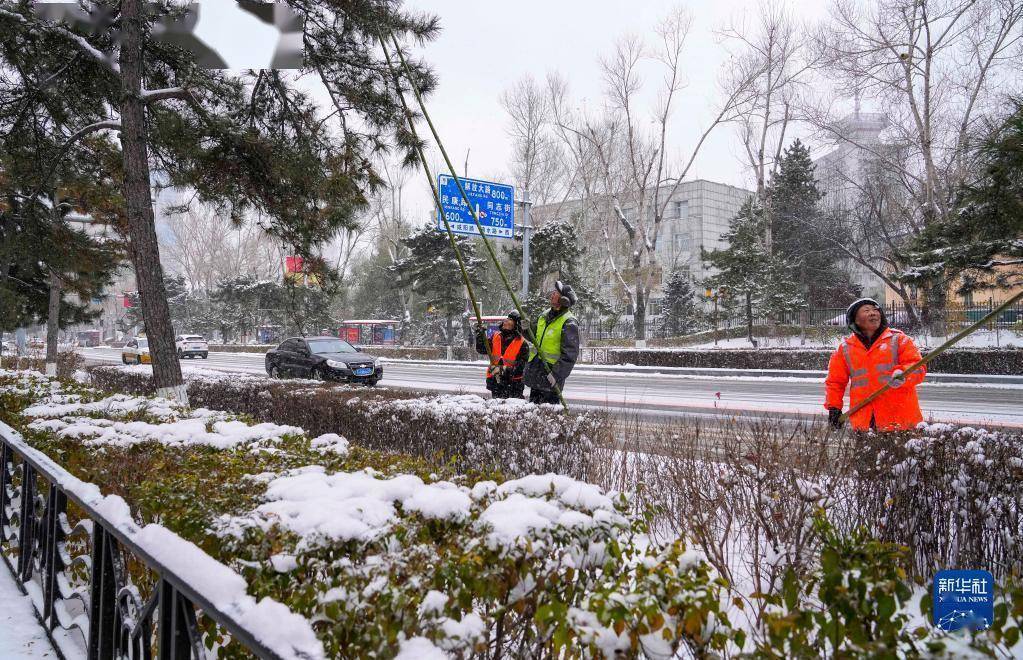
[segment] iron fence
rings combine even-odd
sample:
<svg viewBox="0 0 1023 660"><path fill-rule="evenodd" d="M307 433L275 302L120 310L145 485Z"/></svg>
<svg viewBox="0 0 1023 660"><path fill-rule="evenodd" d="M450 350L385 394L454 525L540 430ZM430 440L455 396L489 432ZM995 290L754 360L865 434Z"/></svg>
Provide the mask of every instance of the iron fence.
<svg viewBox="0 0 1023 660"><path fill-rule="evenodd" d="M192 584L174 573L132 539L125 531L66 486L80 482L48 458L27 445L17 432L0 422L0 557L14 575L19 588L30 597L37 615L59 655L66 660L79 657L98 660L149 659L197 660L214 657L222 635L260 659L282 657L258 641L257 635L233 614L220 610L203 591L203 585Z"/></svg>

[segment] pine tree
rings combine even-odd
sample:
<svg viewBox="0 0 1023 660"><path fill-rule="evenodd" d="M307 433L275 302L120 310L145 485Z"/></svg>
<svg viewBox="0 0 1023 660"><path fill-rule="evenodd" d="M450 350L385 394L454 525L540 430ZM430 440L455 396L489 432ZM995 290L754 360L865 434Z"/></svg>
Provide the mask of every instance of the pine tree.
<svg viewBox="0 0 1023 660"><path fill-rule="evenodd" d="M585 246L580 243L575 226L568 220L556 220L544 224L535 230L530 238L530 290L525 305L527 314L532 318L544 312L549 305L548 299L551 279L559 279L570 284L578 295L577 308L591 307L606 312L610 305L589 287L583 274L582 264L586 251ZM521 271L522 255L521 246L517 245L509 253L513 268Z"/></svg>
<svg viewBox="0 0 1023 660"><path fill-rule="evenodd" d="M899 276L903 281L917 283L938 279L944 284L957 278L961 293L996 287L1012 287L1023 284L1023 98L1014 102L1015 108L1004 120L992 127L977 150L978 174L973 182L956 192L956 205L958 212L928 226L909 248L909 268Z"/></svg>
<svg viewBox="0 0 1023 660"><path fill-rule="evenodd" d="M696 292L690 280L688 272L680 270L673 270L664 286L664 293L662 303L662 313L665 331L673 336L689 334L695 331L703 324L704 316L700 307L696 300Z"/></svg>
<svg viewBox="0 0 1023 660"><path fill-rule="evenodd" d="M435 18L403 11L399 2L351 3L338 0L290 3L306 18L304 40L308 66L326 86L337 112L325 118L293 81L272 70L239 77L226 72L202 70L191 53L153 39L159 23L179 19L188 8L172 1L123 0L119 3L83 3L82 9L94 12L92 25L69 25L45 20L36 11L36 2L0 7L0 29L5 34L0 66L16 73L13 96L32 99L42 86L55 95L77 99L88 111L69 112L62 130L69 146L99 130L120 130L123 159L121 180L127 211L128 244L150 334L154 380L159 393L187 400L176 355L157 241L150 185L154 178L194 189L199 200L217 205L235 222L242 222L249 210L261 213L260 226L304 256L314 256L316 246L353 224L357 212L366 205L365 189L383 183L370 164L370 157L396 142L410 160L413 146L376 39L392 32L422 40L433 37L439 29ZM413 75L427 93L436 84L427 68L413 61ZM34 49L42 55L26 59Z"/></svg>
<svg viewBox="0 0 1023 660"><path fill-rule="evenodd" d="M806 294L808 304L816 306L830 306L843 305L857 296L857 289L851 284L849 274L840 266L844 256L831 239L838 232L833 225L835 218L821 209L819 203L823 196L818 188L814 173L815 168L808 149L797 139L784 153L778 167L767 188L772 228L772 253L792 265L792 276Z"/></svg>
<svg viewBox="0 0 1023 660"><path fill-rule="evenodd" d="M705 285L718 291L726 307L731 310L742 309L746 318L748 339L752 345L756 346L752 331L754 313L772 315L793 310L805 303L799 292L799 285L792 277L790 264L783 259L768 253L763 242L765 224L764 209L751 197L744 203L736 217L731 221L729 231L722 236L729 246L724 250L703 251L703 259L721 272L705 280Z"/></svg>
<svg viewBox="0 0 1023 660"><path fill-rule="evenodd" d="M466 307L466 297L463 276L446 234L432 225L428 225L401 241L409 253L388 269L397 278L396 287L401 288L408 287L419 296L425 306L445 321L445 339L453 341L453 321L456 316L460 316ZM462 254L468 276L477 294L481 295L485 262L475 255L475 247L471 238L459 237L456 242Z"/></svg>

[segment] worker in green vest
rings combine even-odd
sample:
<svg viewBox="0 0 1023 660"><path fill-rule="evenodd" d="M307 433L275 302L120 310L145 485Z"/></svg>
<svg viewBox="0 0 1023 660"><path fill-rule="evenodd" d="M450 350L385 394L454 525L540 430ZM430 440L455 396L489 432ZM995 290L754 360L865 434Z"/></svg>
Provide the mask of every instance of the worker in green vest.
<svg viewBox="0 0 1023 660"><path fill-rule="evenodd" d="M530 387L529 402L555 404L561 403L557 392L563 390L565 383L577 360L580 346L579 325L569 309L578 300L571 286L557 280L550 296L550 309L537 320L535 335L536 344L530 346L529 360L524 371L524 383Z"/></svg>

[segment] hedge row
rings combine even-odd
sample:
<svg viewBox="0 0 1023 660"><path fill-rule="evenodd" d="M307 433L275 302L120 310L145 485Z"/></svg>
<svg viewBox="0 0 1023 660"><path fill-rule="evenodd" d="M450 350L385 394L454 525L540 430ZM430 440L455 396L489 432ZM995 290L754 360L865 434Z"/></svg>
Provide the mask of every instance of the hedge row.
<svg viewBox="0 0 1023 660"><path fill-rule="evenodd" d="M625 497L560 475L535 475L515 480L478 481L423 461L351 447L339 436L317 437L298 428L267 425L255 427L217 411L185 409L166 401L115 396L34 376L0 371L0 418L24 432L28 441L79 477L124 498L137 525L161 524L242 575L253 599L271 598L289 607L314 639L284 656L318 660L326 657L605 658L1020 657L1023 590L1008 582L996 588L995 616L988 631L970 635L946 635L926 625L933 604L906 577L907 549L871 538L861 531L839 532L819 513L801 520L800 531L820 538L802 572L784 571L774 581L729 585L683 537L658 540L651 532L652 510L635 511ZM237 644L200 623L198 627L224 658L245 656ZM769 536L745 545L767 564L779 560L777 541ZM753 469L747 477L762 484L752 505L771 507L771 484ZM296 621L277 621L274 632L295 643ZM761 626L743 627L741 613L761 612ZM152 583L131 573L144 603ZM70 588L82 587L82 575L69 574ZM806 484L804 497L817 500L816 485ZM725 598L728 587L742 589L740 598ZM84 554L88 549L70 544L67 553ZM79 521L69 509L69 525Z"/></svg>
<svg viewBox="0 0 1023 660"><path fill-rule="evenodd" d="M790 348L750 349L615 349L610 351L611 364L668 367L785 370L826 370L832 350ZM1017 375L1023 373L1023 349L952 349L936 357L928 366L928 371L942 373Z"/></svg>
<svg viewBox="0 0 1023 660"><path fill-rule="evenodd" d="M191 405L246 415L257 421L298 426L313 434L336 433L363 447L417 456L453 466L459 472L496 469L508 475L555 472L581 478L588 476L592 446L610 442L611 422L607 415L592 413L566 415L555 406L530 406L521 401L485 400L475 395L437 395L403 390L373 389L300 381L287 381L236 375L186 376ZM150 395L156 391L148 368L99 366L88 368L94 386L106 391Z"/></svg>
<svg viewBox="0 0 1023 660"><path fill-rule="evenodd" d="M20 356L6 355L0 356L0 368L15 369L30 369L41 372L45 371L45 358L43 353L29 356ZM83 366L85 361L83 357L74 351L60 351L57 356L57 377L67 379L72 378L75 372Z"/></svg>
<svg viewBox="0 0 1023 660"><path fill-rule="evenodd" d="M447 355L447 348L443 346L363 346L362 351L368 355L394 359L437 360L445 360ZM210 344L209 351L220 352L264 353L277 345ZM451 350L453 360L473 360L481 358L472 347L454 346Z"/></svg>
<svg viewBox="0 0 1023 660"><path fill-rule="evenodd" d="M263 606L268 598L287 606L297 617L274 607L273 630L266 630L281 657L308 660L345 657L468 658L495 657L569 658L598 657L610 649L632 656L669 657L683 649L724 650L732 641L718 581L708 563L678 540L662 544L649 542L647 518L632 512L627 498L560 474L533 475L517 480L480 480L455 473L450 467L351 446L339 435L316 437L300 428L269 425L253 426L218 411L184 408L167 401L113 395L28 374L0 371L0 419L14 426L33 445L81 479L127 503L134 522L141 527L163 526L245 578L247 594ZM197 629L219 658L242 658L250 655L200 616ZM154 577L136 562L124 562L139 601L150 599ZM82 571L66 574L70 589L86 587ZM77 558L89 553L82 543L68 543L67 553ZM176 551L192 554L191 561L205 560L194 547L177 543ZM72 528L81 517L72 506L67 515ZM217 604L234 612L236 601Z"/></svg>

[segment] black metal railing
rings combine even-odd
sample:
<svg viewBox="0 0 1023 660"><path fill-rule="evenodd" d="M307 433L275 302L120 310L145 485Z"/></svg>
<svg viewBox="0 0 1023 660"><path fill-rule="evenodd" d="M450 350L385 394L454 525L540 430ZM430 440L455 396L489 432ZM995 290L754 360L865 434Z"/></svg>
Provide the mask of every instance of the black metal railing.
<svg viewBox="0 0 1023 660"><path fill-rule="evenodd" d="M139 546L122 526L107 519L65 484L81 483L47 457L29 447L17 432L0 422L0 556L15 576L20 589L31 598L39 619L61 658L148 660L154 658L180 660L213 658L224 642L242 645L248 653L260 658L282 657L259 642L256 635L232 614L220 611L203 593L203 586L188 583Z"/></svg>

